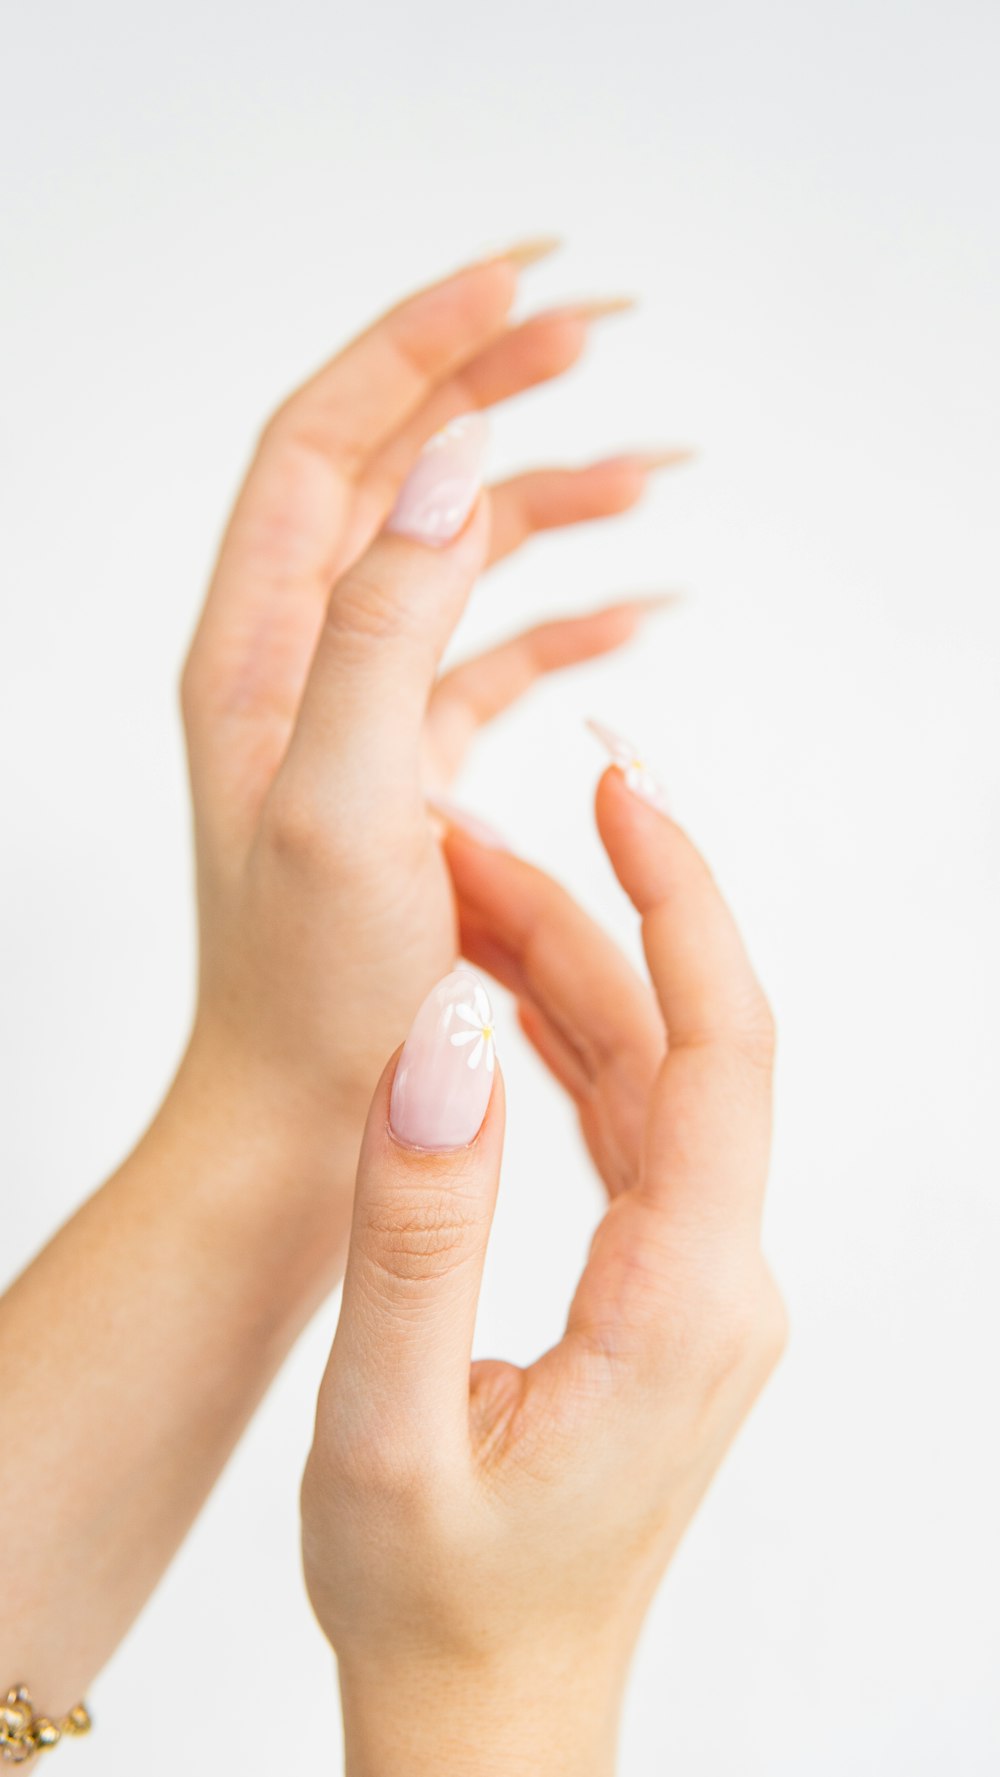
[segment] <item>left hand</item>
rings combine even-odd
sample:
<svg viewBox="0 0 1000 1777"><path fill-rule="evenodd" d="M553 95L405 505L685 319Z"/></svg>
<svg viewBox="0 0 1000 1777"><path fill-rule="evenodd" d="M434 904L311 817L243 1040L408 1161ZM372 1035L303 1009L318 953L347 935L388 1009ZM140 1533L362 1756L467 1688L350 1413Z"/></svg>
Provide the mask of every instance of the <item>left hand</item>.
<svg viewBox="0 0 1000 1777"><path fill-rule="evenodd" d="M419 453L456 415L500 400L567 369L584 348L590 311L567 308L510 326L518 269L516 253L474 265L403 303L371 328L285 404L267 426L231 520L184 676L183 697L195 811L201 927L201 989L192 1043L166 1114L209 1107L231 1138L259 1153L261 1180L317 1267L313 1283L320 1292L333 1281L346 1231L358 1141L378 1067L429 986L455 959L457 932L450 882L423 800L452 777L477 727L520 695L539 674L617 646L634 632L644 612L639 602L543 626L438 678L439 659L479 572L541 529L622 511L640 498L651 460L620 456L578 471L538 470L468 498L452 535L380 530L410 470L422 486L438 457Z"/></svg>

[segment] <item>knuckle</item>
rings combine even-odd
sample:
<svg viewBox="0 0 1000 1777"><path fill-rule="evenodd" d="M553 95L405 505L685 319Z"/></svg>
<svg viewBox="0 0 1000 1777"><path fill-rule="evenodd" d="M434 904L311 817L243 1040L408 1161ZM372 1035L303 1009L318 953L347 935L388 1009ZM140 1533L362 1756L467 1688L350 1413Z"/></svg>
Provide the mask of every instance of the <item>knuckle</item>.
<svg viewBox="0 0 1000 1777"><path fill-rule="evenodd" d="M418 1203L371 1204L360 1213L361 1232L370 1278L378 1284L422 1286L453 1274L469 1256L482 1218L471 1206L464 1208L451 1196L429 1198Z"/></svg>
<svg viewBox="0 0 1000 1777"><path fill-rule="evenodd" d="M279 869L306 876L325 875L337 869L344 855L349 855L349 846L337 843L341 824L331 820L316 792L289 780L276 787L268 801L261 819L259 843L268 861Z"/></svg>
<svg viewBox="0 0 1000 1777"><path fill-rule="evenodd" d="M786 1350L790 1334L790 1321L787 1306L771 1271L765 1266L760 1291L758 1322L758 1346L768 1374L777 1365Z"/></svg>
<svg viewBox="0 0 1000 1777"><path fill-rule="evenodd" d="M348 1510L353 1519L356 1508L366 1509L373 1498L415 1506L430 1493L434 1449L433 1440L417 1442L397 1426L390 1428L366 1415L356 1417L340 1413L333 1417L328 1427L318 1429L303 1478L303 1499L318 1514L321 1510L330 1515Z"/></svg>
<svg viewBox="0 0 1000 1777"><path fill-rule="evenodd" d="M383 642L406 627L406 607L393 586L360 567L355 567L339 584L328 606L325 622L326 634L338 647L351 642L363 644Z"/></svg>
<svg viewBox="0 0 1000 1777"><path fill-rule="evenodd" d="M256 455L260 461L280 461L300 448L315 454L321 458L328 454L326 439L319 427L306 385L293 391L278 404L265 421L258 436Z"/></svg>
<svg viewBox="0 0 1000 1777"><path fill-rule="evenodd" d="M699 1311L706 1339L710 1366L721 1380L735 1374L749 1374L761 1378L770 1372L779 1359L787 1337L787 1318L783 1301L770 1273L761 1260L749 1272L742 1266L735 1276L727 1271L713 1284L705 1287Z"/></svg>
<svg viewBox="0 0 1000 1777"><path fill-rule="evenodd" d="M775 1059L777 1039L776 1021L771 1006L762 989L755 987L748 996L745 1005L741 1007L735 1041L743 1057L767 1074L771 1072Z"/></svg>

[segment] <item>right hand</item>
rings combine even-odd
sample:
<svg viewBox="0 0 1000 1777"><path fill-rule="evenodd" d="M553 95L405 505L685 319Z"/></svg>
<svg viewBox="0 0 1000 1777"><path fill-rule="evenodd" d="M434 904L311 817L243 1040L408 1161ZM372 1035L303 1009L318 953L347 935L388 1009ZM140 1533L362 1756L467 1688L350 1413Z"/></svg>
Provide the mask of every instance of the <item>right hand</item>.
<svg viewBox="0 0 1000 1777"><path fill-rule="evenodd" d="M363 1144L342 1312L322 1389L303 1493L305 1567L311 1600L340 1661L350 1777L527 1770L602 1775L613 1769L618 1704L635 1637L657 1581L784 1341L784 1312L758 1245L769 1145L772 1032L769 1012L731 919L705 865L679 829L611 769L598 790L598 824L616 872L639 913L657 1004L614 947L555 885L523 863L453 833L448 846L468 943L539 1014L535 1034L591 1107L591 1138L613 1190L559 1344L524 1371L501 1361L469 1364L477 1299L501 1159L504 1097L450 1040L466 1029L476 981L468 972L437 989L377 1091Z"/></svg>

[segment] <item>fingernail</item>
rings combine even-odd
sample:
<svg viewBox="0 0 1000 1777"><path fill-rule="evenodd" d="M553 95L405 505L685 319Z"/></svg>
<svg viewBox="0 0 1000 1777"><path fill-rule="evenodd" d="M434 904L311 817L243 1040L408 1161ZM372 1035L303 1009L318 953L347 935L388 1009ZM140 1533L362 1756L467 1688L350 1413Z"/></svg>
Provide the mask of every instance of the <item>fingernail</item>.
<svg viewBox="0 0 1000 1777"><path fill-rule="evenodd" d="M679 446L656 451L634 452L629 459L638 463L649 474L661 469L679 467L696 459L699 453L695 447Z"/></svg>
<svg viewBox="0 0 1000 1777"><path fill-rule="evenodd" d="M443 978L432 990L419 1009L399 1059L390 1097L389 1128L395 1139L405 1146L432 1151L447 1151L467 1146L478 1134L488 1108L495 1066L495 1044L491 1003L477 974L461 967Z"/></svg>
<svg viewBox="0 0 1000 1777"><path fill-rule="evenodd" d="M645 616L652 616L663 611L675 608L687 602L688 594L684 589L672 589L635 595L621 602Z"/></svg>
<svg viewBox="0 0 1000 1777"><path fill-rule="evenodd" d="M607 750L614 764L621 772L628 788L638 797L661 814L669 815L669 809L665 793L638 750L632 743L601 723L593 719L587 719L586 726Z"/></svg>
<svg viewBox="0 0 1000 1777"><path fill-rule="evenodd" d="M449 826L456 828L487 849L509 852L511 848L505 838L494 828L477 816L445 798L428 796L426 800L427 806Z"/></svg>
<svg viewBox="0 0 1000 1777"><path fill-rule="evenodd" d="M524 269L551 255L563 246L562 238L552 235L549 236L530 237L498 252L487 254L488 259L505 259L520 269Z"/></svg>
<svg viewBox="0 0 1000 1777"><path fill-rule="evenodd" d="M463 528L481 491L488 440L488 423L483 413L473 412L456 418L427 441L404 484L384 526L388 531L438 548L450 542Z"/></svg>
<svg viewBox="0 0 1000 1777"><path fill-rule="evenodd" d="M629 312L637 307L637 299L628 295L566 303L540 312L532 319L548 321L568 318L589 322Z"/></svg>

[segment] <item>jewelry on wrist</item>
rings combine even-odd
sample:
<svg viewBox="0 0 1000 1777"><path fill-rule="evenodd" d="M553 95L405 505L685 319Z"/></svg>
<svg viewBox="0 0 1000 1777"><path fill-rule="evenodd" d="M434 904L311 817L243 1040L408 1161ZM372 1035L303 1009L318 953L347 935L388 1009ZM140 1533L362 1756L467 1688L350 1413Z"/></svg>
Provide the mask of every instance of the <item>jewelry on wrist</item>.
<svg viewBox="0 0 1000 1777"><path fill-rule="evenodd" d="M26 1763L39 1753L51 1749L65 1736L74 1737L86 1734L91 1728L91 1718L85 1704L79 1703L58 1721L35 1713L30 1695L25 1685L17 1685L9 1690L0 1708L0 1761L11 1764Z"/></svg>

